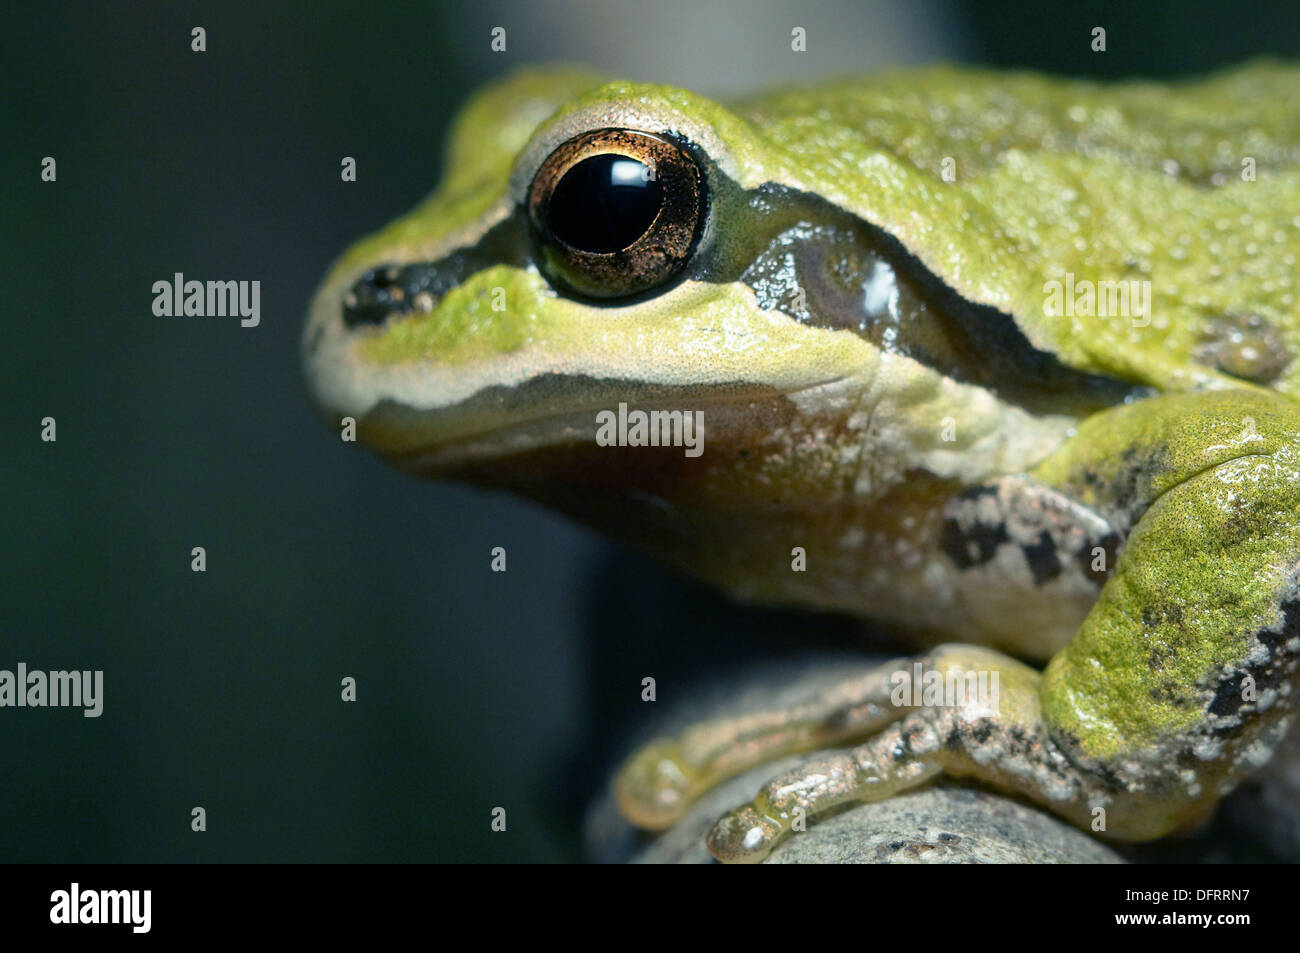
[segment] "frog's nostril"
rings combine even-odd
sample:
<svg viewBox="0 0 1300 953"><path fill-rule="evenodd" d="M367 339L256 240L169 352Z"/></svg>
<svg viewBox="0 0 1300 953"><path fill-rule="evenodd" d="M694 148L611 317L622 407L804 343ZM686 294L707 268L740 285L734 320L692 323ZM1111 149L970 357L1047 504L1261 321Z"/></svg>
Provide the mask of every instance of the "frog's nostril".
<svg viewBox="0 0 1300 953"><path fill-rule="evenodd" d="M343 322L348 328L382 324L390 315L432 311L445 289L446 281L440 281L437 270L430 263L419 263L402 266L383 265L366 272L343 297Z"/></svg>

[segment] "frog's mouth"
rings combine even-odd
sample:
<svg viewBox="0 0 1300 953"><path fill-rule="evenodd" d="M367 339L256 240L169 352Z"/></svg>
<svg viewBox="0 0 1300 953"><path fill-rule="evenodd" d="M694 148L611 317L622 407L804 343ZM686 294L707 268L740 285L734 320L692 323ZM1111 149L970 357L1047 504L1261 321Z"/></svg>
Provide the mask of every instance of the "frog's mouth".
<svg viewBox="0 0 1300 953"><path fill-rule="evenodd" d="M669 560L699 541L701 514L733 513L742 521L759 509L769 513L800 510L837 498L844 473L836 470L844 447L860 443L844 407L857 405L836 396L861 384L837 378L795 391L782 391L746 383L671 392L624 380L569 379L551 374L513 390L482 393L474 400L431 415L390 402L379 405L361 422L367 444L376 445L393 438L406 446L383 451L391 462L416 475L451 479L518 494L594 526L620 525L626 541ZM530 408L518 417L502 414L503 406L517 403ZM643 421L659 420L633 438L638 414ZM554 402L559 393L578 401L563 408Z"/></svg>
<svg viewBox="0 0 1300 953"><path fill-rule="evenodd" d="M829 395L846 382L837 377L791 391L746 382L673 387L634 381L544 374L513 387L492 386L455 405L441 410L417 410L393 401L380 401L360 424L366 442L405 469L424 475L488 474L495 469L515 469L520 458L559 460L566 457L563 469L594 474L615 470L622 472L645 465L699 470L723 460L746 460L756 453L788 451L788 442L809 426L809 407L836 405Z"/></svg>

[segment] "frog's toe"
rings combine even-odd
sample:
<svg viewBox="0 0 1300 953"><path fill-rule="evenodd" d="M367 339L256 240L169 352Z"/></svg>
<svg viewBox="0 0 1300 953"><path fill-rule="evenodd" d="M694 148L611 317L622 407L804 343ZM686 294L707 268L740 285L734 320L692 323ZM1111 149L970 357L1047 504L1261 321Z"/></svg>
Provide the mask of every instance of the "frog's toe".
<svg viewBox="0 0 1300 953"><path fill-rule="evenodd" d="M661 740L650 743L635 753L621 769L615 782L615 797L620 809L626 818L639 827L655 830L667 828L680 819L699 791L693 771L684 762L677 743Z"/></svg>
<svg viewBox="0 0 1300 953"><path fill-rule="evenodd" d="M750 804L734 809L717 822L708 835L707 846L714 857L723 862L761 862L792 831L805 829L804 825L826 811L849 802L879 800L923 783L942 771L936 752L936 734L946 719L931 713L915 713L900 723L896 723L863 745L806 763L769 781Z"/></svg>
<svg viewBox="0 0 1300 953"><path fill-rule="evenodd" d="M725 863L760 863L784 837L788 828L781 820L763 814L752 805L746 805L732 811L717 821L707 836L707 847L715 858Z"/></svg>
<svg viewBox="0 0 1300 953"><path fill-rule="evenodd" d="M707 846L714 857L723 862L761 862L792 830L802 829L810 817L850 800L869 799L921 782L935 770L918 770L916 763L890 762L903 741L898 729L890 729L883 743L872 743L808 762L769 781L750 804L734 809L717 822L708 835Z"/></svg>

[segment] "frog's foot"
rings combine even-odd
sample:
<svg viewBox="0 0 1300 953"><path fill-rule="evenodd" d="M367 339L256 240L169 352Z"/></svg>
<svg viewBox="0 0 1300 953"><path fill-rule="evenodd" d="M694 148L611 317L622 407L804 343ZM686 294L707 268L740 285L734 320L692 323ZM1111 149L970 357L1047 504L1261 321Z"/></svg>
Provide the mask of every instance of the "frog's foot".
<svg viewBox="0 0 1300 953"><path fill-rule="evenodd" d="M616 798L623 815L642 828L663 829L675 823L698 796L721 781L757 765L787 755L865 739L908 712L892 704L891 695L898 690L890 677L909 666L909 660L900 660L837 684L808 700L788 708L702 722L688 728L676 738L656 740L636 752L622 768L615 783Z"/></svg>
<svg viewBox="0 0 1300 953"><path fill-rule="evenodd" d="M807 763L768 782L752 803L735 809L718 821L708 835L708 850L723 862L760 862L785 838L820 814L847 803L879 801L919 785L940 774L977 777L1003 789L1017 791L1079 821L1087 805L1104 797L1092 780L1074 770L1051 740L1039 707L1038 690L1041 677L1036 671L990 649L950 644L907 664L906 670L895 673L894 682L911 690L900 697L913 707L897 709L907 714L858 747Z"/></svg>
<svg viewBox="0 0 1300 953"><path fill-rule="evenodd" d="M925 782L943 770L926 749L938 742L932 725L911 716L865 744L827 758L811 761L768 782L751 803L732 810L713 826L706 842L714 857L724 862L759 863L801 822L849 801L878 801Z"/></svg>

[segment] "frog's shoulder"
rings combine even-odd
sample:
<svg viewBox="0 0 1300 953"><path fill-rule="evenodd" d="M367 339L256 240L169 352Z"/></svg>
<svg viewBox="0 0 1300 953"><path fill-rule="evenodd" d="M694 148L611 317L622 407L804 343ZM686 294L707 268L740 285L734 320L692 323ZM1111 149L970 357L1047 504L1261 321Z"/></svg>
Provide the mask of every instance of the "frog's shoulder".
<svg viewBox="0 0 1300 953"><path fill-rule="evenodd" d="M1040 75L938 67L842 81L760 97L736 104L736 112L755 128L763 176L826 197L890 234L963 297L1010 314L1033 344L1077 368L1168 389L1260 383L1300 397L1300 312L1293 275L1300 248L1300 128L1291 105L1300 99L1300 68L1262 60L1194 81L1101 83L1056 79ZM1099 314L1098 297L1131 293L1126 309L1148 308L1149 314ZM1259 341L1272 352L1253 363L1232 342Z"/></svg>

